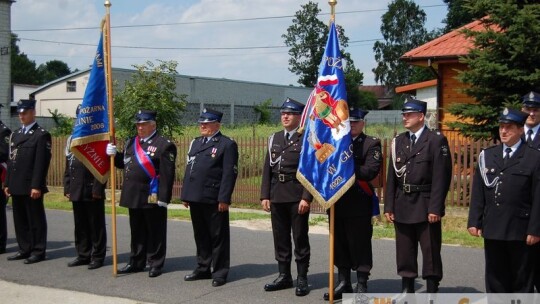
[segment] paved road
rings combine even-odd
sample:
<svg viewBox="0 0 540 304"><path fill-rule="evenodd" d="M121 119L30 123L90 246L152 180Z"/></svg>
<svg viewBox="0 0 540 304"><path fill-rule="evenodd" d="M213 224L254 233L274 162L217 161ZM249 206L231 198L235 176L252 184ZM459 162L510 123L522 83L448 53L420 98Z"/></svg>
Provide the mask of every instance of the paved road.
<svg viewBox="0 0 540 304"><path fill-rule="evenodd" d="M2 303L139 303L144 302L161 303L324 303L322 296L327 288L328 235L311 234L312 257L309 278L311 293L303 298L294 296L294 288L270 293L263 290L264 284L275 279L277 268L273 255L272 233L268 231L256 231L232 226L231 235L231 269L228 283L221 287L211 287L211 280L184 282L182 278L194 268L196 261L194 257L195 251L191 223L183 221L168 221L168 253L163 276L149 279L147 272L112 277L112 258L108 256L104 267L91 271L83 267L68 268L66 264L75 257L73 241L73 218L71 212L46 210L49 225L47 261L27 266L20 261L6 261L7 256L16 252L16 244L13 234L12 213L8 208L8 226L9 232L8 253L0 255L0 295ZM484 266L482 250L449 246L443 246L443 258L445 277L441 284L440 292L484 292L483 272ZM374 267L369 285L370 292L399 292L401 282L395 272L395 243L390 240L375 240L374 245ZM129 225L127 216L118 216L117 225L119 268L129 259ZM417 280L417 289L425 291L424 281ZM108 217L108 229L110 229L110 217ZM42 286L33 287L24 285Z"/></svg>

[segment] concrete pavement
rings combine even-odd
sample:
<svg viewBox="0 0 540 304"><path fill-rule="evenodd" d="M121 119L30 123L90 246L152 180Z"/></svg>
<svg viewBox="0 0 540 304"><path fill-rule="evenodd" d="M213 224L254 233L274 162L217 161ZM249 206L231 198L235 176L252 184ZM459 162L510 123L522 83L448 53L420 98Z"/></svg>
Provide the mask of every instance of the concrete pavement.
<svg viewBox="0 0 540 304"><path fill-rule="evenodd" d="M227 285L212 288L210 280L183 282L183 277L194 269L196 262L192 228L190 222L169 220L167 258L163 276L149 279L147 272L112 277L110 247L104 267L91 271L83 267L69 268L65 265L75 257L73 241L73 217L71 212L47 210L49 228L47 261L27 266L20 261L6 261L7 257L15 252L17 247L13 234L12 214L8 208L8 253L0 255L0 298L3 303L108 303L314 303L324 303L322 296L327 288L328 274L328 235L310 234L312 254L309 278L311 293L305 297L296 297L293 289L265 293L262 286L275 278L277 269L273 254L272 235L270 231L258 231L235 227L231 227L231 269ZM443 258L445 277L441 284L441 292L484 292L483 271L483 250L448 246L443 246ZM401 282L395 271L395 243L390 240L375 240L373 244L374 266L369 284L370 292L399 292ZM117 225L119 268L129 260L129 224L127 216L118 216ZM425 290L424 281L417 280L416 288L421 292ZM293 277L297 273L293 263ZM108 218L108 229L110 229L110 215Z"/></svg>

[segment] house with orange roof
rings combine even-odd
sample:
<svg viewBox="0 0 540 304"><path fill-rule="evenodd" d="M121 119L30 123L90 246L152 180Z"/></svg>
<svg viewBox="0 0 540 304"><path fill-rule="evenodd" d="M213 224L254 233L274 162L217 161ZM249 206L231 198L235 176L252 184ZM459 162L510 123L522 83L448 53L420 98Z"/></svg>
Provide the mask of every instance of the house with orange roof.
<svg viewBox="0 0 540 304"><path fill-rule="evenodd" d="M431 87L435 88L435 97L431 105L432 113L436 118L438 128L442 130L447 129L446 123L457 120L457 118L448 112L448 107L453 104L464 103L472 103L476 102L474 98L466 95L463 91L468 85L459 81L457 78L459 71L468 69L467 65L459 61L460 57L468 55L470 51L474 46L472 41L462 33L462 29L469 29L473 31L485 31L485 26L481 20L476 20L462 27L443 35L416 48L405 53L400 59L412 65L430 68L436 76L436 79L430 81L403 86L395 88L397 93L405 93L416 92L417 99L422 99L418 92L423 89Z"/></svg>

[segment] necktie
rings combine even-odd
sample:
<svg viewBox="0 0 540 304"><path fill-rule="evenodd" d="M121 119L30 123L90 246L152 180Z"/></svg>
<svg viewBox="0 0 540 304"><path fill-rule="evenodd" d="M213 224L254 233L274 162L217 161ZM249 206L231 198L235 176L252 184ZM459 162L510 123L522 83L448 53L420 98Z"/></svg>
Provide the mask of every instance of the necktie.
<svg viewBox="0 0 540 304"><path fill-rule="evenodd" d="M287 131L286 135L285 139L286 137L286 142L288 142L290 138L290 132L289 134Z"/></svg>
<svg viewBox="0 0 540 304"><path fill-rule="evenodd" d="M530 128L527 132L527 137L526 141L527 143L531 143L532 142L532 138L533 130L531 129Z"/></svg>
<svg viewBox="0 0 540 304"><path fill-rule="evenodd" d="M410 137L411 141L411 151L415 143L416 139L416 135L414 134L413 133Z"/></svg>
<svg viewBox="0 0 540 304"><path fill-rule="evenodd" d="M511 154L512 150L511 148L506 148L505 151L506 153L503 160L503 162L506 166L506 164L510 157L510 152Z"/></svg>
<svg viewBox="0 0 540 304"><path fill-rule="evenodd" d="M203 139L203 145L207 143L208 139L209 138L205 137Z"/></svg>

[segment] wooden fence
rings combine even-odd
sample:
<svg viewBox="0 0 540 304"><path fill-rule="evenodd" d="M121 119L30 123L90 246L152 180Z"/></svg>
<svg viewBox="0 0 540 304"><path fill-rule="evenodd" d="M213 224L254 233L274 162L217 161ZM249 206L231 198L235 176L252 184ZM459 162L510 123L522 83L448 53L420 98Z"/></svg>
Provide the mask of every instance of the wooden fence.
<svg viewBox="0 0 540 304"><path fill-rule="evenodd" d="M260 196L260 186L265 153L267 148L267 137L242 137L236 139L239 149L239 173L232 199L235 206L251 203L258 203ZM455 136L449 136L449 145L452 152L453 172L453 177L446 202L447 206L468 206L473 171L479 151L492 143L481 141L471 141ZM52 158L48 176L48 186L62 187L65 165L65 137L55 137L52 144ZM173 200L179 200L186 161L186 155L191 139L187 137L181 137L175 140L179 152L176 163L176 178L173 190ZM382 139L383 164L380 175L372 181L376 188L376 192L383 202L384 189L386 185L386 174L390 156L391 139ZM117 170L117 188L120 188L122 179L121 170ZM312 208L312 212L322 213L326 211L316 204Z"/></svg>

